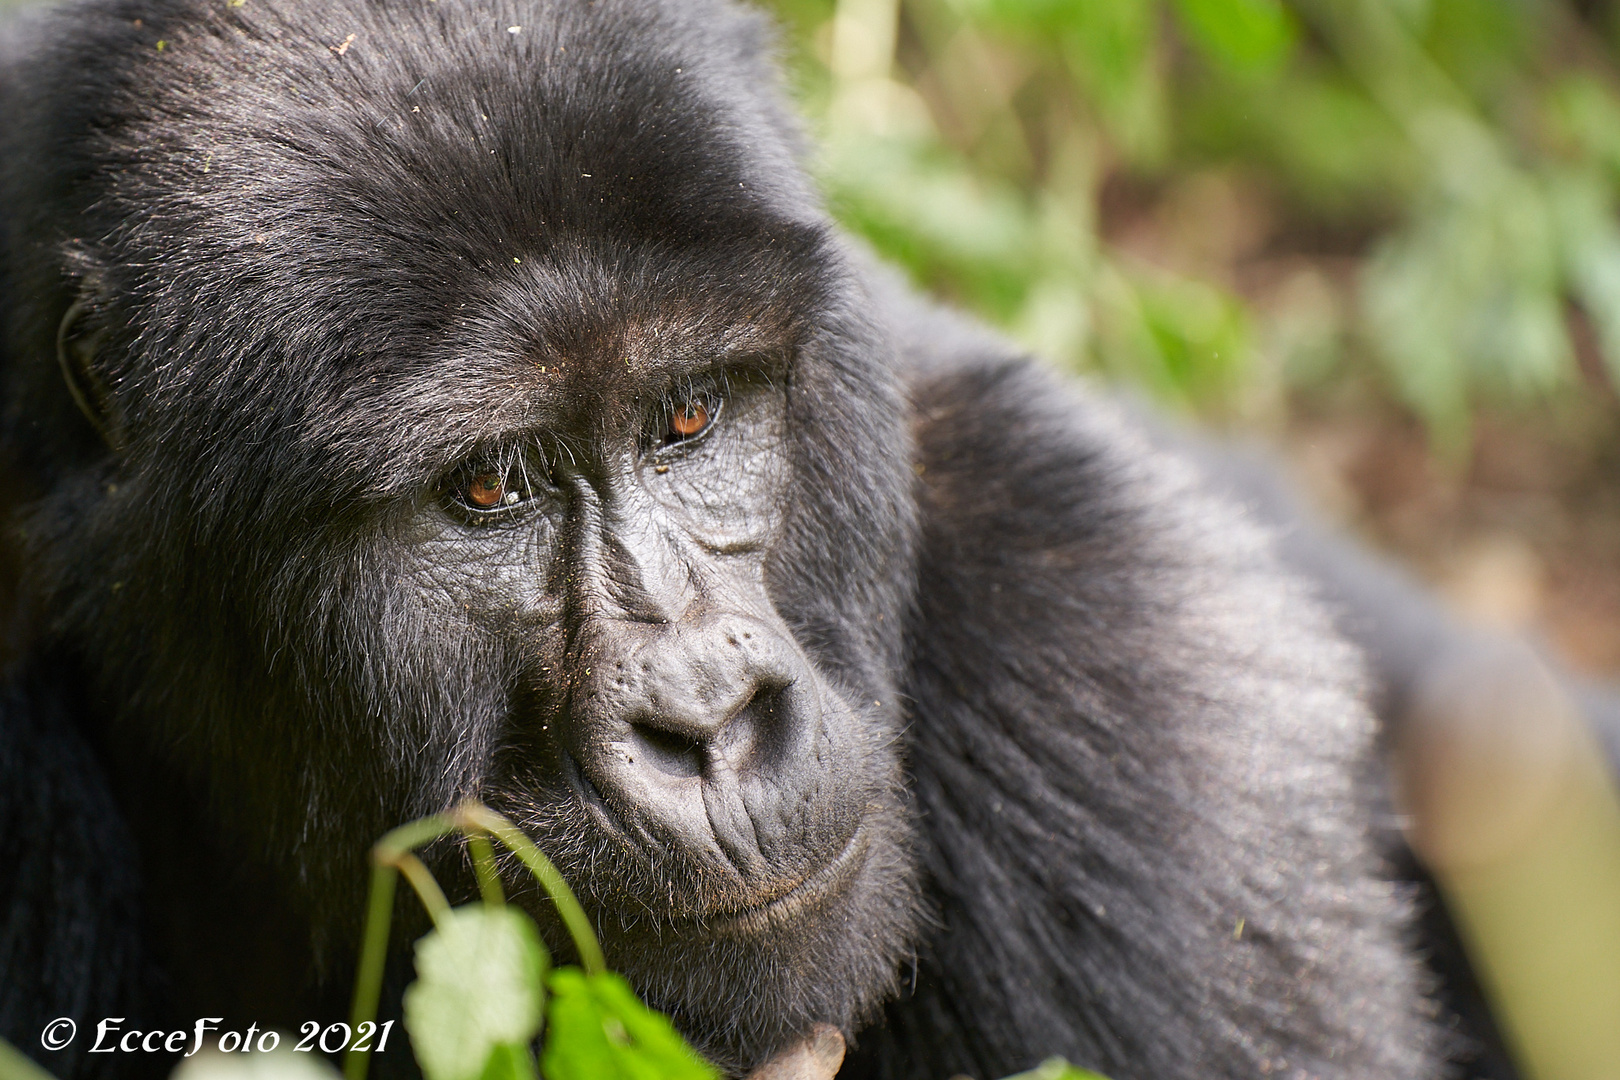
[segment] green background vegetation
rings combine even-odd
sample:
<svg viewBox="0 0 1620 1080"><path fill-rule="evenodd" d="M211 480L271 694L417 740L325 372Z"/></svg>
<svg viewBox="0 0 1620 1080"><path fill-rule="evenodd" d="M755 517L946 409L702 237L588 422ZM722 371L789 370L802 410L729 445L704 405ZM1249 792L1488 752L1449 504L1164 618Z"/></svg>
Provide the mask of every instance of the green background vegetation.
<svg viewBox="0 0 1620 1080"><path fill-rule="evenodd" d="M773 0L786 27L796 86L823 139L820 171L838 216L921 282L986 316L1042 355L1138 383L1161 399L1214 417L1266 421L1292 391L1354 373L1371 379L1422 422L1438 448L1462 448L1480 403L1530 405L1620 373L1620 233L1613 214L1620 160L1615 24L1606 6L1537 0Z"/></svg>

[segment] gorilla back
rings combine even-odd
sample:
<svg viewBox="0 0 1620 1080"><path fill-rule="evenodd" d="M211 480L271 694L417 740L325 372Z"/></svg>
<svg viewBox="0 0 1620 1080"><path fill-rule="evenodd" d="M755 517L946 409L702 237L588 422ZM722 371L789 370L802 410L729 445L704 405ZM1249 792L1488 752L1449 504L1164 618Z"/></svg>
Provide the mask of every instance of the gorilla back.
<svg viewBox="0 0 1620 1080"><path fill-rule="evenodd" d="M997 341L899 291L844 247L806 181L760 19L718 0L476 3L453 0L90 0L31 17L10 30L0 82L4 447L17 476L22 598L0 744L0 1030L64 1075L155 1069L154 1060L39 1051L38 1030L56 1015L176 1024L204 1014L285 1027L339 1011L355 945L366 844L392 823L477 795L512 815L560 865L595 918L610 961L721 1065L740 1073L821 1021L860 1037L850 1075L1001 1075L1057 1052L1116 1077L1422 1076L1431 1065L1425 1002L1401 942L1405 913L1370 850L1361 784L1371 732L1352 657L1253 528L1106 406L1054 381ZM471 891L459 851L444 851L435 870ZM559 949L549 909L530 905Z"/></svg>

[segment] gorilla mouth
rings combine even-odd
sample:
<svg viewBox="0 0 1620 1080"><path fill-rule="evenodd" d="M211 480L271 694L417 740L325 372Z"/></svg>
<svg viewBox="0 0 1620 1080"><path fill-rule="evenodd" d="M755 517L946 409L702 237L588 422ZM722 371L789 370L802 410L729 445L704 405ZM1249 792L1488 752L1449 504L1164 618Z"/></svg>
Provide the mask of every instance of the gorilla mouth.
<svg viewBox="0 0 1620 1080"><path fill-rule="evenodd" d="M713 914L705 920L710 929L741 935L755 936L778 931L798 920L805 912L815 909L844 892L865 866L870 848L868 830L863 826L857 829L838 856L807 875L784 892L760 903Z"/></svg>
<svg viewBox="0 0 1620 1080"><path fill-rule="evenodd" d="M790 878L771 882L751 891L753 896L718 897L674 919L737 936L752 936L783 929L805 913L812 911L846 890L865 865L872 845L865 823L858 825L837 855L794 880ZM648 830L617 810L597 785L590 773L571 753L564 752L565 766L580 804L596 819L598 825L648 850L670 852L666 845L653 837Z"/></svg>

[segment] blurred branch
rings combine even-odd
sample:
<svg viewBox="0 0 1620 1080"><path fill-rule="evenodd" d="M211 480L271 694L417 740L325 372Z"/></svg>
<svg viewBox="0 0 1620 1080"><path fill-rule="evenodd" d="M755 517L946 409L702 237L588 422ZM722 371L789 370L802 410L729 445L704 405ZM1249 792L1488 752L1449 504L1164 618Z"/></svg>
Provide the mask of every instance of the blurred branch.
<svg viewBox="0 0 1620 1080"><path fill-rule="evenodd" d="M1403 728L1396 752L1404 804L1413 814L1412 842L1436 877L1522 1066L1530 1080L1607 1080L1620 1060L1620 807L1605 758L1578 709L1531 651L1504 643L1461 653L1431 674Z"/></svg>

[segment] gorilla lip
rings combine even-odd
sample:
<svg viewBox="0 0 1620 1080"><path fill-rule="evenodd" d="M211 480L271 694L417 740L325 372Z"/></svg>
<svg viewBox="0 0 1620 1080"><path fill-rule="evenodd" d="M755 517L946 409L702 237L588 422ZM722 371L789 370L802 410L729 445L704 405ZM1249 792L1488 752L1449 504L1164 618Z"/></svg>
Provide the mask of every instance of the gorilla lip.
<svg viewBox="0 0 1620 1080"><path fill-rule="evenodd" d="M783 894L759 904L713 914L706 920L712 928L754 935L776 930L806 910L817 906L844 890L864 866L870 846L865 825L857 829L838 856L810 873Z"/></svg>
<svg viewBox="0 0 1620 1080"><path fill-rule="evenodd" d="M857 827L838 855L810 872L784 891L760 902L732 908L719 908L694 916L690 919L718 929L755 934L777 929L803 911L817 906L844 889L864 865L870 844L865 825ZM646 844L656 846L658 842L642 828L633 828L616 812L589 775L572 754L564 754L578 798L602 826L625 837L638 839Z"/></svg>

